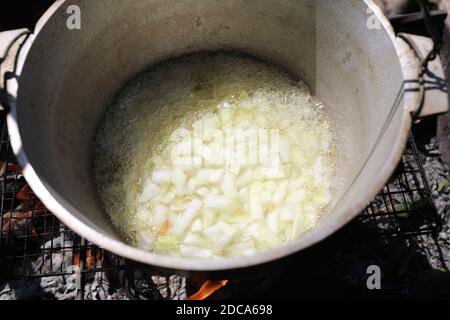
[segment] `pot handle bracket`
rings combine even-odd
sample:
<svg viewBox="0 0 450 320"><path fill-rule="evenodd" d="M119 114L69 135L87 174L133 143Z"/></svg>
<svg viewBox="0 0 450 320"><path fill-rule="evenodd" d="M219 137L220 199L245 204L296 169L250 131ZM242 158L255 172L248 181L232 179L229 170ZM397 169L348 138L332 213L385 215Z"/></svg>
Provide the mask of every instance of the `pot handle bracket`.
<svg viewBox="0 0 450 320"><path fill-rule="evenodd" d="M18 29L15 30L0 32L0 110L7 112L9 112L10 101L11 97L11 92L15 92L18 90L10 90L15 86L17 89L18 81L16 71L17 60L22 46L30 34L29 29Z"/></svg>
<svg viewBox="0 0 450 320"><path fill-rule="evenodd" d="M420 94L417 106L412 112L413 119L419 121L424 117L444 113L448 111L448 89L446 84L444 68L438 55L443 45L443 37L445 21L447 17L447 12L442 10L430 10L428 0L416 0L422 12L393 16L389 19L398 37L404 41L413 51L413 67L418 75L417 83L418 87L414 87Z"/></svg>
<svg viewBox="0 0 450 320"><path fill-rule="evenodd" d="M434 45L432 39L427 37L410 34L402 34L397 35L413 49L416 59L418 78L418 87L413 86L419 91L420 96L418 104L412 113L414 120L419 121L423 118L428 116L441 114L447 112L449 108L448 99L448 91L444 69L440 58L437 54L434 59L429 61L425 64L427 57L433 50Z"/></svg>

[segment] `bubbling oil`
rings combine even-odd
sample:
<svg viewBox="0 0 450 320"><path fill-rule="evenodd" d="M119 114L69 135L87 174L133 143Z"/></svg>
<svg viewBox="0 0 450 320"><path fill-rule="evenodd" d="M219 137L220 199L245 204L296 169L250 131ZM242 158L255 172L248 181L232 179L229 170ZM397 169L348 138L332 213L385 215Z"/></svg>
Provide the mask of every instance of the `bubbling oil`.
<svg viewBox="0 0 450 320"><path fill-rule="evenodd" d="M107 111L99 124L94 145L94 170L97 189L105 210L114 224L131 243L145 250L192 258L218 258L251 254L270 249L296 239L302 234L313 228L330 203L333 193L335 147L331 123L324 111L326 107L313 97L305 83L293 80L286 72L274 66L242 54L221 52L213 54L194 54L160 63L128 84ZM275 163L241 161L237 164L224 161L209 162L204 151L214 145L223 145L227 134L234 138L243 130L276 132L278 153L274 154ZM188 146L189 163L175 163L172 151L183 144ZM224 137L220 144L214 139L195 132L199 125L215 130ZM200 180L199 176L206 172L217 177ZM250 144L242 152L247 158L252 149ZM280 197L279 190L284 188L286 193ZM191 139L188 144L184 139L186 135Z"/></svg>

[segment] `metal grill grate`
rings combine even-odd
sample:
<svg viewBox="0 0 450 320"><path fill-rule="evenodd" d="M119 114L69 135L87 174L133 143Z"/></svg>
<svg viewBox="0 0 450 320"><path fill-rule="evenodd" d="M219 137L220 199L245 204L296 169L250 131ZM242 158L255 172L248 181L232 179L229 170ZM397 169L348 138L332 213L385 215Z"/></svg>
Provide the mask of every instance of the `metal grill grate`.
<svg viewBox="0 0 450 320"><path fill-rule="evenodd" d="M359 215L358 220L363 223L370 224L381 238L411 237L439 232L442 227L434 202L431 195L431 190L412 135L412 133L409 138L409 142L405 150L401 161L388 183L380 192L364 211Z"/></svg>
<svg viewBox="0 0 450 320"><path fill-rule="evenodd" d="M101 249L81 238L65 226L43 206L30 189L26 183L9 145L9 138L3 115L0 124L1 135L0 156L0 191L1 195L0 212L0 277L15 278L30 278L63 275L70 275L80 271L82 281L96 272L114 272L129 275L127 284L135 297L140 295L158 297L141 277L136 277L136 274L145 274L147 279L152 277L150 271L143 267ZM411 237L428 234L435 234L441 228L436 210L414 140L411 135L410 141L402 160L390 181L368 207L352 224L364 224L364 228L351 228L352 232L369 228L381 239L389 240L394 238ZM81 291L79 298L84 296ZM99 282L104 278L102 274Z"/></svg>

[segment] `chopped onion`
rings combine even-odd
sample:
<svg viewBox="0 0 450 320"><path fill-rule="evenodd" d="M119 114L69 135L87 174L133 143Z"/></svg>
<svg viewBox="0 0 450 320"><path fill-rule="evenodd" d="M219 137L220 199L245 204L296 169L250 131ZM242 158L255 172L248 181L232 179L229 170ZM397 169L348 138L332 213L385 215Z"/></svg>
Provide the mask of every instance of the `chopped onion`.
<svg viewBox="0 0 450 320"><path fill-rule="evenodd" d="M179 220L172 230L172 234L179 236L182 234L199 212L203 204L200 200L196 199L195 199L191 201L184 213L180 216Z"/></svg>
<svg viewBox="0 0 450 320"><path fill-rule="evenodd" d="M290 221L294 220L294 213L293 208L290 208L285 206L283 207L282 207L277 210L281 221Z"/></svg>
<svg viewBox="0 0 450 320"><path fill-rule="evenodd" d="M184 239L182 243L186 245L193 246L201 247L205 247L210 246L210 241L201 236L197 234L193 233L189 233Z"/></svg>
<svg viewBox="0 0 450 320"><path fill-rule="evenodd" d="M219 238L222 231L222 229L219 223L218 223L204 229L202 234L210 240L214 242Z"/></svg>
<svg viewBox="0 0 450 320"><path fill-rule="evenodd" d="M222 251L232 242L238 231L237 229L227 225L224 227L223 225L222 230L222 234L214 241L213 248L213 252L216 254L222 254Z"/></svg>
<svg viewBox="0 0 450 320"><path fill-rule="evenodd" d="M293 204L301 202L305 197L305 191L302 189L298 189L300 190L295 191L288 195L288 196L285 201L285 203L289 204Z"/></svg>
<svg viewBox="0 0 450 320"><path fill-rule="evenodd" d="M154 171L152 175L152 179L155 183L159 184L164 183L170 183L172 179L172 172L169 170L156 170L158 171Z"/></svg>
<svg viewBox="0 0 450 320"><path fill-rule="evenodd" d="M208 195L204 201L205 208L219 211L223 211L232 210L236 205L236 201L232 199L225 196L215 195Z"/></svg>
<svg viewBox="0 0 450 320"><path fill-rule="evenodd" d="M236 181L236 184L238 188L242 188L245 187L253 181L254 172L252 170L248 169L239 175L239 176Z"/></svg>
<svg viewBox="0 0 450 320"><path fill-rule="evenodd" d="M144 232L140 232L137 237L137 242L140 247L144 248L148 248L148 249L152 248L153 244L153 240L154 241L152 236L151 233Z"/></svg>
<svg viewBox="0 0 450 320"><path fill-rule="evenodd" d="M267 229L272 232L276 234L278 233L278 215L276 211L272 211L267 214L266 223Z"/></svg>
<svg viewBox="0 0 450 320"><path fill-rule="evenodd" d="M253 221L254 220L259 220L263 219L264 215L264 212L261 203L260 195L258 191L254 191L256 190L254 189L250 191L249 200L249 205L250 215Z"/></svg>
<svg viewBox="0 0 450 320"><path fill-rule="evenodd" d="M244 256L255 254L257 251L254 244L253 240L248 240L248 241L236 243L237 244L232 245L227 249L227 253L231 256L237 256L246 255Z"/></svg>
<svg viewBox="0 0 450 320"><path fill-rule="evenodd" d="M278 186L278 187L274 194L273 193L272 202L273 202L275 206L280 206L283 202L287 194L288 186L288 182L286 181L282 181Z"/></svg>
<svg viewBox="0 0 450 320"><path fill-rule="evenodd" d="M331 157L334 147L329 124L324 113L317 109L308 89L268 66L245 59L228 59L209 65L206 61L193 59L198 62L189 67L175 63L142 80L139 85L146 90L132 90L124 95L107 115L99 134L98 156L103 160L96 168L100 194L113 221L140 248L154 252L185 257L214 259L229 256L249 255L276 247L288 241L294 241L317 224L318 218L327 208L332 199L333 173ZM163 81L174 82L173 86L161 87L153 85ZM147 96L136 99L133 92L146 92ZM202 79L198 86L192 87L192 79ZM123 106L127 107L128 113L118 112ZM152 104L132 106L139 101ZM104 178L104 172L112 172L111 177Z"/></svg>
<svg viewBox="0 0 450 320"><path fill-rule="evenodd" d="M175 197L175 192L170 190L163 194L160 199L161 203L162 203L166 205L170 204Z"/></svg>
<svg viewBox="0 0 450 320"><path fill-rule="evenodd" d="M187 246L189 245L180 244L180 252L182 256L196 258L211 258L212 256L212 250L210 249L206 249L201 247Z"/></svg>
<svg viewBox="0 0 450 320"><path fill-rule="evenodd" d="M160 230L163 224L167 221L168 217L168 208L162 205L157 205L155 208L153 215L152 223L154 227L156 230Z"/></svg>
<svg viewBox="0 0 450 320"><path fill-rule="evenodd" d="M192 224L191 231L194 232L200 232L203 228L203 223L201 219L196 219Z"/></svg>
<svg viewBox="0 0 450 320"><path fill-rule="evenodd" d="M172 180L175 186L176 192L179 195L183 195L185 192L186 194L186 182L187 178L183 171L179 168L175 168L173 171L172 176Z"/></svg>
<svg viewBox="0 0 450 320"><path fill-rule="evenodd" d="M157 238L155 245L157 250L163 252L168 251L178 246L179 242L178 238L172 235L167 235L165 236L161 236Z"/></svg>
<svg viewBox="0 0 450 320"><path fill-rule="evenodd" d="M223 180L221 186L222 192L223 190L224 195L230 198L234 198L237 197L238 193L234 177L230 174L228 173L223 176Z"/></svg>
<svg viewBox="0 0 450 320"><path fill-rule="evenodd" d="M140 195L138 199L139 202L146 202L151 200L157 196L159 192L159 187L151 182L147 182L144 187L143 191Z"/></svg>
<svg viewBox="0 0 450 320"><path fill-rule="evenodd" d="M209 193L209 189L206 187L199 187L201 188L197 188L195 191L196 194L201 196L202 197L206 197Z"/></svg>

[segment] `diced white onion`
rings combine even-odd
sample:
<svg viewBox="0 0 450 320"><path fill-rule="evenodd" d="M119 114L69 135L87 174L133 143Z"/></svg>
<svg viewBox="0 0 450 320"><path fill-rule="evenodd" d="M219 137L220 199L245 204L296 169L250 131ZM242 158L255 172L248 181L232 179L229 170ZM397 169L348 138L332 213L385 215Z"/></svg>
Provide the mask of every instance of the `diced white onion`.
<svg viewBox="0 0 450 320"><path fill-rule="evenodd" d="M168 208L162 205L157 205L155 208L153 215L152 223L156 230L160 230L163 224L167 221L168 217Z"/></svg>
<svg viewBox="0 0 450 320"><path fill-rule="evenodd" d="M248 169L246 170L240 174L236 181L236 184L239 189L240 189L246 186L252 182L254 177L254 173L252 170Z"/></svg>
<svg viewBox="0 0 450 320"><path fill-rule="evenodd" d="M206 247L210 245L210 241L199 235L194 233L189 233L184 239L182 243L186 245L193 246L202 247Z"/></svg>
<svg viewBox="0 0 450 320"><path fill-rule="evenodd" d="M114 137L109 146L138 137L142 133L145 139L151 134L152 142L140 141L135 148L119 147L111 157L110 147L102 149L114 165L112 172L116 170L117 157L125 150L129 151L127 158L133 170L123 169L114 176L117 183L104 183L105 198L125 198L124 203L112 207L114 223L124 229L140 248L158 253L193 258L216 258L249 255L276 247L287 241L292 241L314 226L331 201L333 181L331 177L333 172L329 155L333 142L330 132L330 123L312 107L312 99L303 83L299 86L279 75L272 82L265 68L255 68L256 74L237 68L232 81L218 81L205 79L206 86L192 91L192 79L174 86L173 98L165 99L159 89L149 101L162 104L151 109L151 116L134 114L133 121L150 124L139 131L132 131L130 118L117 117L114 121L125 123L129 133L125 138L105 129ZM248 73L240 83L239 76L244 71ZM174 79L186 77L181 71ZM196 67L203 70L203 62ZM197 69L185 73L196 74ZM120 163L128 163L123 156ZM214 70L223 68L218 64ZM167 115L176 115L170 120ZM158 124L165 125L159 130ZM244 88L240 94L238 87Z"/></svg>
<svg viewBox="0 0 450 320"><path fill-rule="evenodd" d="M276 211L272 211L267 214L266 223L266 225L268 230L274 233L278 233L278 215Z"/></svg>
<svg viewBox="0 0 450 320"><path fill-rule="evenodd" d="M230 197L228 198L233 198L237 197L238 193L237 187L236 186L234 177L231 174L227 173L223 176L223 182L222 180L221 188L225 196Z"/></svg>
<svg viewBox="0 0 450 320"><path fill-rule="evenodd" d="M212 250L199 247L190 246L182 244L180 244L180 251L181 255L185 257L198 258L211 258L212 256Z"/></svg>
<svg viewBox="0 0 450 320"><path fill-rule="evenodd" d="M292 209L293 208L283 207L282 207L277 210L277 211L279 215L281 221L292 221L294 218L294 213Z"/></svg>
<svg viewBox="0 0 450 320"><path fill-rule="evenodd" d="M202 230L203 228L203 223L201 219L196 219L192 224L191 231L194 232L198 232Z"/></svg>
<svg viewBox="0 0 450 320"><path fill-rule="evenodd" d="M206 187L200 187L195 190L195 192L196 194L201 196L202 197L206 197L209 193L209 189Z"/></svg>
<svg viewBox="0 0 450 320"><path fill-rule="evenodd" d="M197 199L193 199L185 211L180 217L179 220L172 230L173 234L178 236L182 234L191 222L196 216L199 212L202 206L202 202Z"/></svg>
<svg viewBox="0 0 450 320"><path fill-rule="evenodd" d="M222 233L215 241L213 247L213 252L217 254L218 253L220 254L233 240L238 231L236 228L234 228L227 226L227 227L222 229Z"/></svg>
<svg viewBox="0 0 450 320"><path fill-rule="evenodd" d="M280 206L283 202L287 194L288 186L288 182L286 181L284 181L279 184L277 189L273 196L272 201L273 202L275 206Z"/></svg>
<svg viewBox="0 0 450 320"><path fill-rule="evenodd" d="M263 219L264 215L264 213L259 195L257 193L253 193L251 192L249 196L249 205L250 215L253 221L254 220L258 220Z"/></svg>
<svg viewBox="0 0 450 320"><path fill-rule="evenodd" d="M236 204L236 203L237 202L232 199L225 196L215 195L208 195L204 201L204 204L206 209L219 210L232 210Z"/></svg>
<svg viewBox="0 0 450 320"><path fill-rule="evenodd" d="M158 171L154 171L152 175L152 179L155 183L159 184L164 183L170 183L172 179L172 172L169 170L156 170Z"/></svg>
<svg viewBox="0 0 450 320"><path fill-rule="evenodd" d="M157 196L160 190L158 186L151 182L147 182L145 185L143 190L138 199L139 202L146 202L151 200Z"/></svg>
<svg viewBox="0 0 450 320"><path fill-rule="evenodd" d="M139 232L137 236L137 246L142 249L144 250L148 250L152 248L154 240L151 234L147 232Z"/></svg>
<svg viewBox="0 0 450 320"><path fill-rule="evenodd" d="M175 186L176 192L179 195L183 195L185 192L186 194L187 185L186 187L187 179L187 178L183 171L179 168L175 168L173 171L172 176L172 182L173 182Z"/></svg>
<svg viewBox="0 0 450 320"><path fill-rule="evenodd" d="M302 189L300 189L288 195L285 201L286 204L293 204L301 202L305 197L305 191Z"/></svg>

